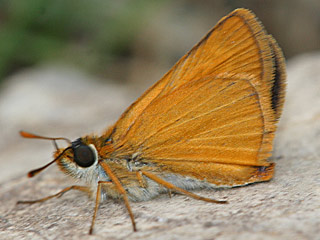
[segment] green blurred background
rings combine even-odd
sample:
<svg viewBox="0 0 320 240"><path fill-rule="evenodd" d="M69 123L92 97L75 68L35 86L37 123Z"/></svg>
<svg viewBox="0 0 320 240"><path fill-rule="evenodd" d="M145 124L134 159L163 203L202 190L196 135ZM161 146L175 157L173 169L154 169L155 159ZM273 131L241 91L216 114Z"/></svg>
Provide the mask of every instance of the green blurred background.
<svg viewBox="0 0 320 240"><path fill-rule="evenodd" d="M121 1L95 0L0 0L0 85L14 73L43 64L57 63L78 68L98 76L102 79L111 79L118 82L136 82L147 81L154 82L177 60L188 50L223 16L238 7L244 7L253 10L266 27L269 33L273 34L283 49L287 58L306 52L320 50L320 0L242 0L217 0L213 1L203 0L197 1L185 0L175 1L125 0Z"/></svg>

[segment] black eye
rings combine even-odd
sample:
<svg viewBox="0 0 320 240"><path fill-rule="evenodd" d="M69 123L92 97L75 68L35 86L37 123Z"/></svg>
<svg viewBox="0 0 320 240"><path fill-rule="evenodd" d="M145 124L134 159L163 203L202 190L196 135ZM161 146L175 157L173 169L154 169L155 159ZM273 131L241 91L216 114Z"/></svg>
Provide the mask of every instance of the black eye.
<svg viewBox="0 0 320 240"><path fill-rule="evenodd" d="M94 164L95 160L95 155L93 151L89 146L85 145L81 145L74 148L73 147L74 155L74 159L77 164L81 167L85 167L83 168L89 167Z"/></svg>

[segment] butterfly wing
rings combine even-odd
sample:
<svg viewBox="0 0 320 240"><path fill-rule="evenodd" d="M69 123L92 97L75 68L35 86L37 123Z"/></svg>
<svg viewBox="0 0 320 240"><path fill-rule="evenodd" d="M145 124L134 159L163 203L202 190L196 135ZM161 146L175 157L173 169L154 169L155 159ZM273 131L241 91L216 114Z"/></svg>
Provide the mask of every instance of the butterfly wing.
<svg viewBox="0 0 320 240"><path fill-rule="evenodd" d="M273 175L273 165L266 161L271 153L276 124L282 109L285 85L285 66L281 51L271 36L266 33L262 26L250 11L243 9L237 9L223 19L157 83L153 86L128 108L109 133L114 143L113 157L120 158L126 158L130 156L139 156L139 159L157 164L165 171L181 173L197 178L204 179L217 185L243 185L251 182L269 180Z"/></svg>

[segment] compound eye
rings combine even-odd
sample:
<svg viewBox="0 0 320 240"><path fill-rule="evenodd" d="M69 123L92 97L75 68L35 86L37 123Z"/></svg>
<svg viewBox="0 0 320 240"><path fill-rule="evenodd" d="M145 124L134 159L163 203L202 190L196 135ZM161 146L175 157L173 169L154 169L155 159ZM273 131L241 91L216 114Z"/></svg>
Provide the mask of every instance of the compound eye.
<svg viewBox="0 0 320 240"><path fill-rule="evenodd" d="M81 145L73 149L74 153L74 159L77 164L81 167L85 168L89 167L94 164L95 160L95 155L93 151L89 146L85 145Z"/></svg>

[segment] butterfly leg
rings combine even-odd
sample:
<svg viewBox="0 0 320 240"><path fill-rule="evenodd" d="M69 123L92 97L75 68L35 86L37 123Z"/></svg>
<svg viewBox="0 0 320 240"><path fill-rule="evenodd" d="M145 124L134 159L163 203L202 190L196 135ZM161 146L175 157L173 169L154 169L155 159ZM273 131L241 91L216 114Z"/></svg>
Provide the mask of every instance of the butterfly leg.
<svg viewBox="0 0 320 240"><path fill-rule="evenodd" d="M172 190L170 189L168 189L168 192L169 198L172 198Z"/></svg>
<svg viewBox="0 0 320 240"><path fill-rule="evenodd" d="M80 186L75 185L68 187L57 193L53 195L51 195L41 199L28 201L18 201L17 204L31 204L39 202L43 202L50 199L55 197L59 198L60 197L65 193L71 190L78 190L90 194L91 192L90 188L84 186Z"/></svg>
<svg viewBox="0 0 320 240"><path fill-rule="evenodd" d="M143 177L142 171L140 170L136 172L137 178L139 182L140 187L145 188L149 187L148 186L147 182ZM170 199L172 197L172 193L171 189L168 189L168 194Z"/></svg>
<svg viewBox="0 0 320 240"><path fill-rule="evenodd" d="M200 196L196 194L190 192L176 186L170 183L151 173L146 171L142 171L142 174L159 184L169 189L169 190L173 190L179 192L195 199L213 203L224 204L228 202L224 200L217 200Z"/></svg>
<svg viewBox="0 0 320 240"><path fill-rule="evenodd" d="M96 195L96 200L95 205L94 212L93 216L92 221L89 232L90 236L93 232L93 228L94 226L97 213L101 198L101 185L103 184L107 185L108 184L112 184L112 182L108 181L99 181L98 183Z"/></svg>
<svg viewBox="0 0 320 240"><path fill-rule="evenodd" d="M137 231L133 213L132 212L129 202L129 200L126 191L115 174L112 171L107 163L102 161L102 162L99 163L103 168L115 186L117 190L122 197L124 201L126 207L129 213L134 231ZM94 223L96 214L100 200L101 192L101 184L105 184L107 183L109 184L111 182L99 182L98 185L97 195L96 202L95 211L92 223L90 230L90 234L92 234L93 228ZM100 192L99 194L98 196L98 192Z"/></svg>
<svg viewBox="0 0 320 240"><path fill-rule="evenodd" d="M145 179L143 178L142 173L140 170L136 172L137 178L139 182L140 187L145 188L149 187L148 186L148 185Z"/></svg>

